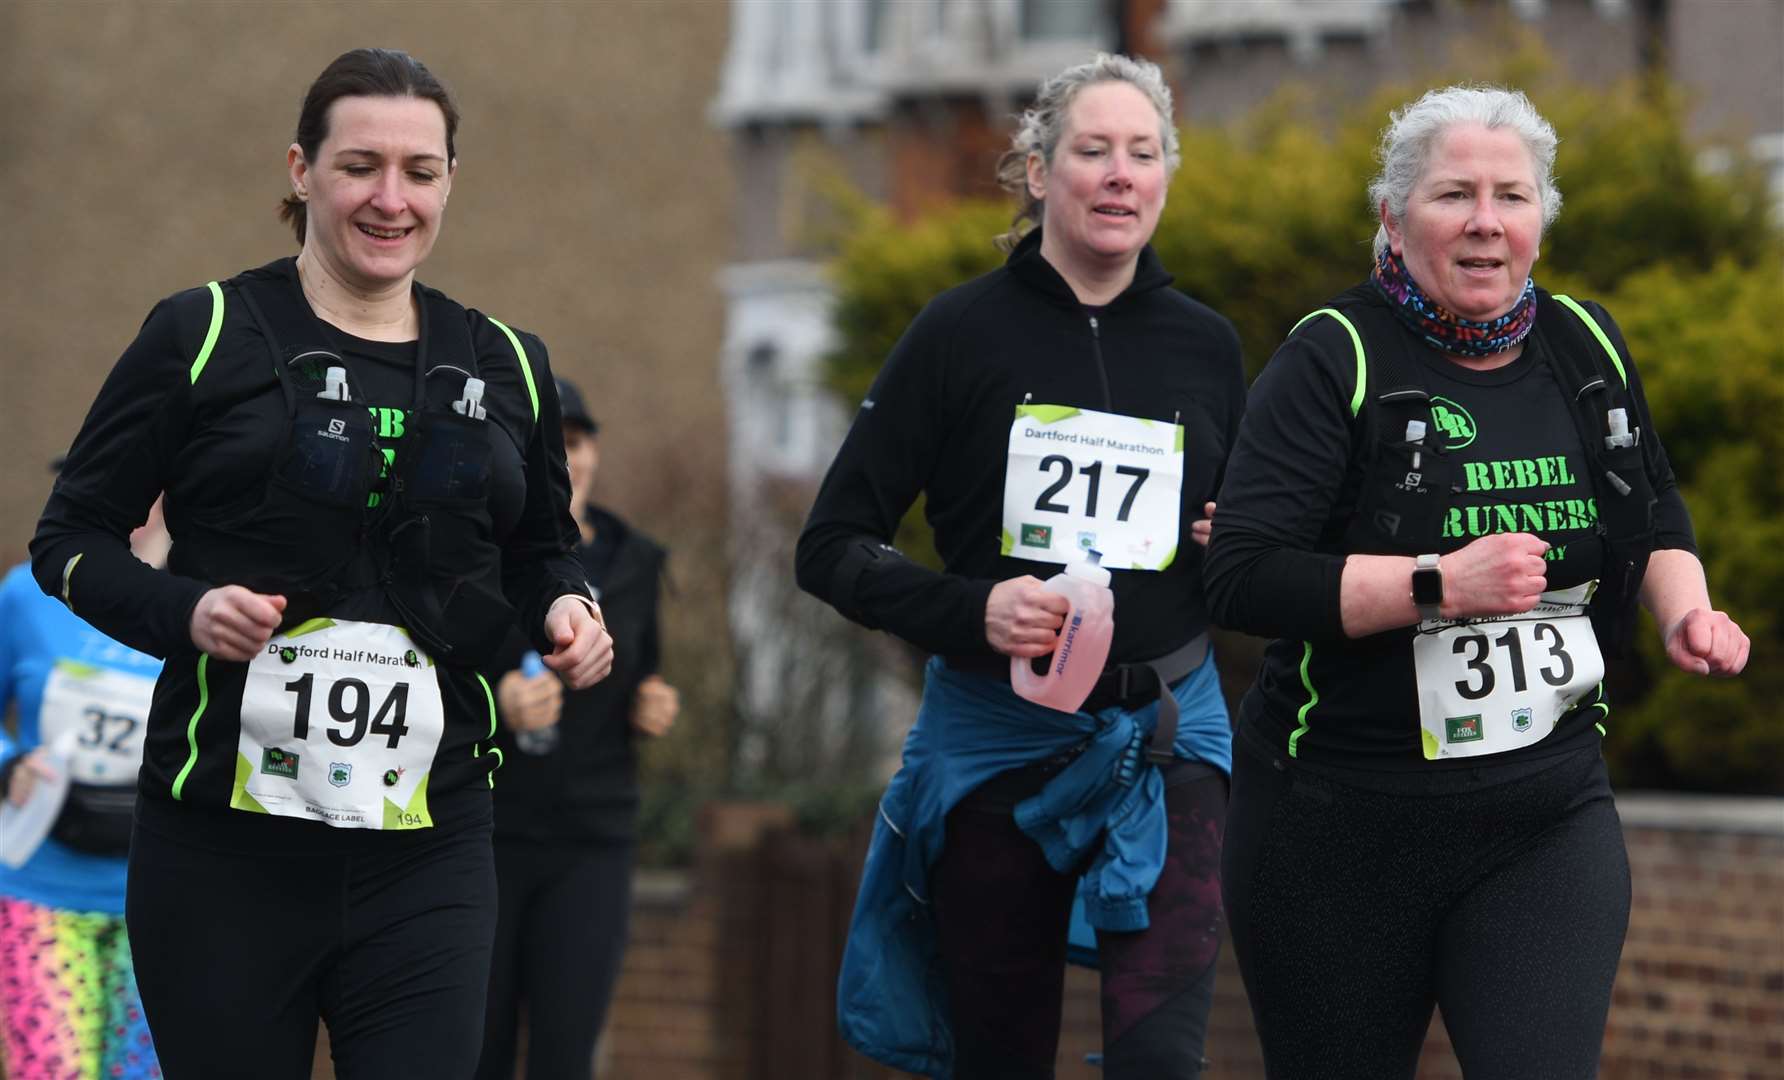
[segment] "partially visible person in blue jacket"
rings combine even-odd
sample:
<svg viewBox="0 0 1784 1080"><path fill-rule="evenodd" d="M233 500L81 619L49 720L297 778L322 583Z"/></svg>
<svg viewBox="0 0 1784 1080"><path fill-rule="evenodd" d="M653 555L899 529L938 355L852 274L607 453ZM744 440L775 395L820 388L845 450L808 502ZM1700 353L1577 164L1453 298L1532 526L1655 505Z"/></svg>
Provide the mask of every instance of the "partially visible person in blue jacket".
<svg viewBox="0 0 1784 1080"><path fill-rule="evenodd" d="M36 1077L104 1077L113 1080L151 1080L162 1075L143 1010L124 921L126 862L146 718L161 661L108 638L37 587L27 565L20 565L0 582L0 711L16 703L17 731L0 730L0 797L22 806L38 786L67 774L68 790L50 833L19 866L0 866L0 1075L26 1080ZM129 540L133 555L156 568L164 563L169 543L158 500Z"/></svg>
<svg viewBox="0 0 1784 1080"><path fill-rule="evenodd" d="M843 1036L866 1055L930 1078L1052 1078L1058 1049L1068 924L1076 895L1098 937L1106 1075L1116 1080L1167 1080L1199 1074L1221 922L1219 868L1230 759L1229 722L1207 643L1199 545L1246 398L1238 339L1227 319L1177 291L1149 245L1178 156L1169 92L1154 64L1106 54L1047 80L999 166L999 179L1022 199L1002 268L939 296L917 317L885 363L822 485L797 549L798 582L857 623L887 630L931 653L921 709L883 803L852 924L837 999ZM1115 630L1108 669L1080 712L1058 712L1017 697L1010 685L1011 660L1052 654L1067 604L1040 581L1095 548L1112 569ZM890 545L898 523L920 493L945 567L938 572L908 560Z"/></svg>

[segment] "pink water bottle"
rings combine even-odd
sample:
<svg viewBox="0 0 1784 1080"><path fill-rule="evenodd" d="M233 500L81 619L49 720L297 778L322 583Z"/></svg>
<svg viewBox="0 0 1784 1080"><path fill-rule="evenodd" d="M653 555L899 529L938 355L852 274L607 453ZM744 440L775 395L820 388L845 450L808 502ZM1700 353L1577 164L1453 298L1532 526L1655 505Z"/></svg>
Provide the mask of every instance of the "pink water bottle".
<svg viewBox="0 0 1784 1080"><path fill-rule="evenodd" d="M1064 619L1057 647L1049 657L1045 674L1036 675L1030 659L1017 657L1011 659L1011 683L1019 696L1052 709L1073 713L1083 705L1102 672L1110 650L1113 628L1113 595L1109 587L1111 573L1100 565L1100 552L1090 550L1087 561L1071 564L1043 584L1045 588L1066 597L1071 605Z"/></svg>

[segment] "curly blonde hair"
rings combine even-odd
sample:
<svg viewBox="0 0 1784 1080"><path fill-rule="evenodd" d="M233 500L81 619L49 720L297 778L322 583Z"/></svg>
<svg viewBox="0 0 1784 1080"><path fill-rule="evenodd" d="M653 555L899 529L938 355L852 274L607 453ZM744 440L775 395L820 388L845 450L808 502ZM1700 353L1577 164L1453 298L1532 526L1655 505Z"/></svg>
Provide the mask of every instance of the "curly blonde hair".
<svg viewBox="0 0 1784 1080"><path fill-rule="evenodd" d="M1082 89L1106 82L1125 82L1142 92L1157 110L1167 178L1176 170L1181 160L1178 134L1173 121L1172 95L1159 67L1151 62L1117 54L1099 53L1093 60L1068 68L1042 82L1033 105L1022 114L1010 148L1000 156L995 174L1000 185L1022 201L1008 231L995 239L1000 249L1006 252L1014 248L1023 236L1042 221L1045 201L1033 195L1027 184L1027 162L1035 154L1051 166L1070 106Z"/></svg>

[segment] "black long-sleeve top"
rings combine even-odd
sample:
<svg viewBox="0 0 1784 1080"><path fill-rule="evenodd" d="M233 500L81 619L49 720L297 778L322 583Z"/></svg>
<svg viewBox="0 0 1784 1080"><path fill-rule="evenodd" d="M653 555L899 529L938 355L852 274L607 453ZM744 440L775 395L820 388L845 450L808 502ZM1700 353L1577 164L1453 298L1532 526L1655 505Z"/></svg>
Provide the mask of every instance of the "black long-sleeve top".
<svg viewBox="0 0 1784 1080"><path fill-rule="evenodd" d="M1206 567L1208 597L1216 623L1271 638L1258 680L1241 705L1240 728L1281 752L1293 730L1305 723L1295 756L1382 769L1472 766L1476 758L1426 762L1421 755L1411 626L1350 640L1343 634L1340 610L1341 577L1350 546L1345 542L1367 472L1365 423L1350 412L1357 367L1351 338L1335 319L1313 319L1279 348L1255 385L1220 494ZM1518 522L1542 521L1535 533L1553 545L1547 566L1551 590L1598 578L1603 559L1588 468L1574 416L1557 376L1553 350L1570 345L1538 324L1517 361L1489 372L1466 369L1417 342L1412 353L1431 394L1459 403L1471 414L1476 435L1470 445L1450 451L1458 479L1474 478L1453 499L1443 537L1430 549L1445 555L1490 532L1507 531L1493 507L1515 507ZM1623 358L1656 496L1656 547L1695 550L1691 524L1621 334L1600 306L1586 304ZM1494 758L1551 755L1598 736L1584 714L1595 716L1603 694L1589 697L1547 740ZM1364 337L1369 354L1401 346Z"/></svg>
<svg viewBox="0 0 1784 1080"><path fill-rule="evenodd" d="M984 627L987 598L995 583L1023 575L1052 576L1059 566L1002 554L1002 513L1009 434L1017 406L1029 400L1183 424L1185 453L1176 559L1162 571L1114 570L1114 663L1149 659L1168 652L1206 628L1199 548L1187 531L1216 490L1246 402L1238 338L1226 318L1175 290L1150 247L1142 251L1132 284L1105 307L1087 309L1041 255L1038 230L1024 239L1004 267L938 296L913 321L877 377L821 486L797 547L797 576L801 587L872 627L885 629L923 649L946 655L990 655ZM852 543L889 543L902 517L921 491L944 569L941 573L900 558L881 558L855 579L852 596L835 596L837 567Z"/></svg>
<svg viewBox="0 0 1784 1080"><path fill-rule="evenodd" d="M227 811L238 733L236 717L247 665L212 661L202 685L189 620L200 597L212 587L239 583L269 593L328 570L315 539L269 526L262 508L280 496L269 482L287 435L287 408L268 345L231 281L222 284L225 314L202 371L194 364L212 327L213 299L208 287L184 291L158 303L105 381L72 445L31 544L33 573L41 587L112 638L167 660L153 701L140 786L145 805L173 802L176 781L186 769L180 801L209 818L223 834L249 827L278 830L287 842L326 845L377 843L359 831ZM486 316L451 305L467 319L494 443L487 505L494 542L501 548L460 571L505 594L518 622L543 646L543 614L557 596L587 593L586 580L571 551L576 540L556 397L545 347L535 336L518 333L531 367L531 387L510 341ZM493 708L473 669L443 661L440 683L447 724L430 778L429 798L437 830L489 817L489 776L497 759L482 752L492 734ZM329 332L354 371L353 400L366 403L384 445L400 456L406 420L413 408L417 344L375 342ZM165 517L173 542L165 572L134 559L126 538L163 491ZM442 409L462 392L467 358L430 349L426 393L430 408ZM341 596L331 615L403 625L381 588L372 587ZM293 259L250 272L297 288Z"/></svg>

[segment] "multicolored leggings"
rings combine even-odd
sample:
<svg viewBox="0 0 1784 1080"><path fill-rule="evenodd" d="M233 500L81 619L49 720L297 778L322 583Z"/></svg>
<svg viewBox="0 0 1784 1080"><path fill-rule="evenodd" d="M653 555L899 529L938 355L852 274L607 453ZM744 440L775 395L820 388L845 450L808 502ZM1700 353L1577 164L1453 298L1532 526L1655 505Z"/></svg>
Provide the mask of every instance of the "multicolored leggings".
<svg viewBox="0 0 1784 1080"><path fill-rule="evenodd" d="M50 908L17 899L0 897L0 1063L8 1080L111 1080L162 1077L136 985L123 917Z"/></svg>

